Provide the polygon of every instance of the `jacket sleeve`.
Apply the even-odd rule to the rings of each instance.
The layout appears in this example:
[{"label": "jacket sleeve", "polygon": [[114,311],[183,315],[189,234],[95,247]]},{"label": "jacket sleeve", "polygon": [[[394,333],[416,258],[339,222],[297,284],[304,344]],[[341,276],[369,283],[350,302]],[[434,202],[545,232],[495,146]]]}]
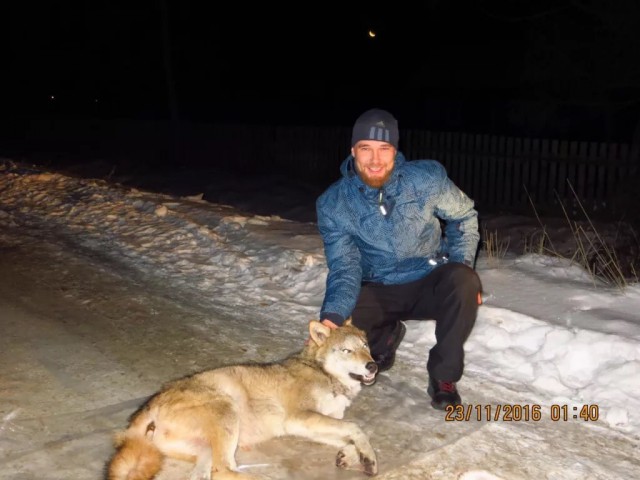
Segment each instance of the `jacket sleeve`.
[{"label": "jacket sleeve", "polygon": [[355,306],[361,285],[362,277],[362,270],[360,262],[360,252],[351,235],[342,227],[334,209],[329,210],[319,199],[317,206],[318,227],[323,240],[328,270],[325,295],[320,314],[322,319],[328,318],[338,325],[342,324],[346,318],[350,316]]},{"label": "jacket sleeve", "polygon": [[436,215],[445,222],[444,233],[449,255],[449,261],[463,263],[474,268],[475,259],[480,238],[478,222],[478,214],[474,207],[474,202],[449,179],[443,166],[440,166],[441,184],[440,196],[436,208]]}]

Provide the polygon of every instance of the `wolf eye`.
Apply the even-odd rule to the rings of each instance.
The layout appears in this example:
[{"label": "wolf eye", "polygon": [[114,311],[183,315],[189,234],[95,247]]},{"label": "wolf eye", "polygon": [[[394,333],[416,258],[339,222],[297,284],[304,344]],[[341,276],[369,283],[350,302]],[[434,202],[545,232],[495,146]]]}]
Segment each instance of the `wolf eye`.
[{"label": "wolf eye", "polygon": [[354,352],[350,349],[344,348],[343,350],[342,348],[342,352],[346,354],[349,354]]}]

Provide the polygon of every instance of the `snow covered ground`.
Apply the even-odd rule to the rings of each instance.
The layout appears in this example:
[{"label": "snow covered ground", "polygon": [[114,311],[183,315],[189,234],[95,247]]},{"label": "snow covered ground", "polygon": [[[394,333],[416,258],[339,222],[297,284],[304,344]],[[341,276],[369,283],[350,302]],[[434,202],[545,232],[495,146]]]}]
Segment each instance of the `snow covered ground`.
[{"label": "snow covered ground", "polygon": [[[288,218],[312,219],[312,202],[294,189],[270,200],[290,203],[293,214],[269,214],[269,190],[265,186],[262,197],[246,194],[242,181],[235,184],[244,208],[204,201],[199,190],[180,196],[150,192],[91,178],[80,178],[4,161],[0,167],[0,479],[98,479],[111,452],[111,433],[125,424],[127,416],[165,381],[207,368],[242,361],[276,360],[299,348],[307,335],[307,321],[318,316],[326,272],[321,241],[313,222]],[[497,261],[480,254],[477,268],[485,288],[485,302],[467,346],[466,371],[459,387],[465,405],[460,414],[450,418],[430,407],[426,392],[425,354],[434,343],[434,322],[410,321],[395,367],[362,393],[347,414],[368,432],[380,458],[380,479],[623,479],[640,478],[640,285],[631,285],[624,291],[595,284],[589,275],[562,259],[532,255],[510,255]],[[274,479],[359,478],[357,474],[338,471],[333,465],[334,452],[330,448],[284,438],[239,454],[240,463],[249,471]],[[189,466],[174,461],[161,478],[183,478]]]}]

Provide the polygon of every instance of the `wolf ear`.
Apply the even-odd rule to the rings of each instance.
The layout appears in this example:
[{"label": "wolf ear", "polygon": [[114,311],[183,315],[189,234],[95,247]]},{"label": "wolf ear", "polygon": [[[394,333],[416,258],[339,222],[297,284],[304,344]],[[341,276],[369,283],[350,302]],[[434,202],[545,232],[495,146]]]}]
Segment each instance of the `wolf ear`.
[{"label": "wolf ear", "polygon": [[309,331],[311,339],[319,346],[323,344],[329,336],[331,332],[331,329],[320,322],[315,320],[309,321]]},{"label": "wolf ear", "polygon": [[344,322],[343,325],[347,325],[348,326],[352,325],[352,317],[348,317]]}]

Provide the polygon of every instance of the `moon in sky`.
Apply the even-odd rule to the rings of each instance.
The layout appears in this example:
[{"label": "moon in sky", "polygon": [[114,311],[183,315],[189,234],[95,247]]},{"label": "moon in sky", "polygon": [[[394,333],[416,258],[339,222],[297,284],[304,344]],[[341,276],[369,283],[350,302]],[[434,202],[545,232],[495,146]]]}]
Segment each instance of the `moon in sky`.
[{"label": "moon in sky", "polygon": [[373,38],[377,35],[376,34],[373,30],[369,30],[368,33],[369,37]]}]

